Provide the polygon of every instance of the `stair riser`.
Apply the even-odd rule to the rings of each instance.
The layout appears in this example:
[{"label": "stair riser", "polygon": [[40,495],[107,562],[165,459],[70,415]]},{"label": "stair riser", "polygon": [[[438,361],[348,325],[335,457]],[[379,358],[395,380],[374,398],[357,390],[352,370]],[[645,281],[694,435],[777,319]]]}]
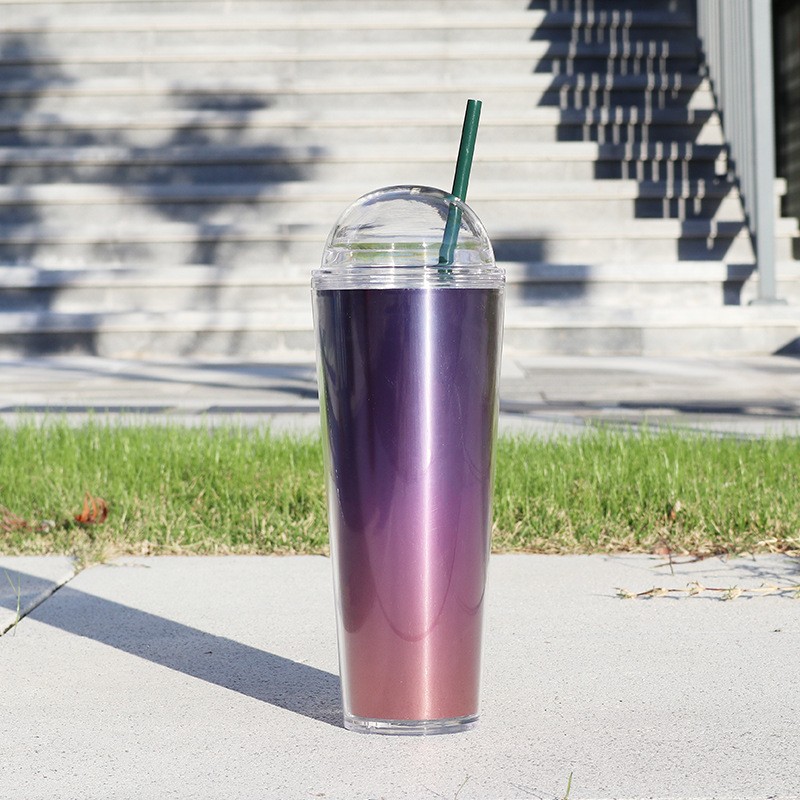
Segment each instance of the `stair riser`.
[{"label": "stair riser", "polygon": [[[443,108],[443,124],[415,124],[416,113],[399,101],[393,109],[388,123],[382,127],[373,116],[340,122],[311,120],[307,123],[266,124],[261,120],[250,128],[245,120],[236,125],[201,127],[188,124],[180,128],[131,125],[127,130],[104,126],[86,131],[67,129],[51,138],[46,133],[47,129],[26,129],[21,132],[0,133],[0,145],[17,146],[88,144],[122,144],[141,147],[204,144],[220,144],[236,146],[268,145],[278,147],[328,147],[385,144],[407,145],[413,141],[428,145],[445,144],[457,147],[461,125],[448,123],[453,112]],[[582,141],[586,140],[611,145],[665,142],[669,153],[669,142],[719,145],[723,143],[721,128],[714,118],[689,124],[651,124],[645,128],[620,124],[585,124],[569,120],[554,124],[547,120],[516,118],[512,115],[498,114],[491,107],[485,109],[479,133],[479,144],[522,144],[530,142]],[[87,114],[103,103],[98,98]],[[202,101],[197,97],[194,102],[200,107]],[[129,107],[128,113],[138,113]]]},{"label": "stair riser", "polygon": [[[697,280],[660,282],[656,281],[590,281],[536,282],[510,281],[507,285],[506,304],[508,309],[519,305],[526,307],[537,306],[585,308],[589,306],[596,308],[717,308],[721,306],[746,306],[758,296],[758,280],[755,272],[749,279],[735,278],[728,280]],[[800,280],[795,276],[782,276],[779,269],[777,280],[779,297],[790,305],[800,305]]]},{"label": "stair riser", "polygon": [[[204,14],[217,12],[229,14],[266,13],[300,15],[304,16],[313,13],[332,15],[352,14],[364,6],[363,0],[271,0],[66,0],[3,0],[0,8],[23,19],[39,17],[45,13],[100,14],[105,15],[138,13],[171,15],[184,12]],[[609,13],[620,10],[619,0],[491,0],[493,8],[500,12],[523,11],[528,9],[574,13],[587,17],[589,9]],[[486,12],[487,0],[402,0],[403,11],[415,11],[455,13]],[[626,0],[625,8],[638,11],[677,12],[688,14],[692,11],[692,0]],[[398,0],[368,0],[370,10],[377,12],[397,12]]]},{"label": "stair riser", "polygon": [[731,193],[724,197],[712,197],[688,199],[676,198],[651,199],[647,198],[636,199],[607,197],[595,198],[563,198],[553,197],[516,202],[512,199],[505,201],[484,201],[474,198],[473,204],[480,207],[482,220],[486,226],[511,227],[548,223],[561,223],[558,227],[574,224],[579,226],[581,220],[632,221],[638,219],[664,219],[686,220],[702,218],[720,221],[739,221],[742,217],[741,202],[737,194]]},{"label": "stair riser", "polygon": [[[620,355],[675,356],[712,352],[720,356],[745,356],[776,352],[797,338],[797,327],[712,326],[650,328],[638,327],[552,327],[537,329],[518,329],[507,325],[504,334],[504,351],[505,355]],[[255,360],[285,360],[312,361],[314,357],[314,333],[309,330],[249,330],[182,332],[156,330],[113,332],[80,331],[59,333],[0,334],[0,353],[3,357],[59,352],[87,353],[112,358],[163,358],[165,353],[194,358],[237,356]]]},{"label": "stair riser", "polygon": [[[164,220],[216,225],[301,224],[316,220],[333,222],[350,201],[343,196],[332,201],[299,201],[288,198],[178,203],[160,202],[111,202],[60,204],[16,204],[0,206],[0,226],[13,226],[36,222],[79,227],[88,218],[95,224],[138,224],[158,223]],[[498,201],[473,198],[474,203],[482,208],[482,219],[485,225],[525,227],[534,220],[536,224],[558,224],[568,220],[633,220],[638,218],[655,219],[662,217],[677,219],[711,218],[734,221],[741,218],[741,205],[737,195],[689,200],[666,198],[662,200],[606,197],[591,198],[569,197]],[[434,185],[445,186],[453,169],[438,173],[432,170],[428,173]],[[398,182],[377,179],[393,177],[384,173],[375,175],[376,185],[364,183],[364,190]],[[414,169],[408,174],[414,178]]]},{"label": "stair riser", "polygon": [[[620,0],[531,0],[525,6],[531,9],[544,10],[556,12],[566,11],[579,14],[585,17],[592,11],[599,13],[604,11],[609,13],[620,9]],[[643,11],[692,13],[694,0],[625,0],[624,9]]]},{"label": "stair riser", "polygon": [[612,21],[579,30],[568,24],[551,24],[537,28],[540,15],[531,15],[530,23],[465,25],[450,25],[445,18],[406,13],[402,18],[395,13],[387,25],[376,15],[370,24],[356,24],[352,28],[311,26],[303,15],[258,15],[251,20],[245,15],[217,15],[219,22],[216,28],[214,15],[205,15],[195,24],[190,17],[185,25],[160,25],[144,14],[138,24],[129,24],[129,16],[118,17],[119,24],[114,28],[114,17],[105,27],[98,18],[84,17],[86,24],[82,26],[80,21],[44,26],[8,19],[0,21],[0,36],[10,41],[3,54],[5,59],[43,57],[75,59],[75,54],[118,51],[130,55],[130,60],[165,53],[171,55],[187,48],[238,49],[266,48],[305,58],[313,50],[358,46],[424,44],[452,47],[467,46],[489,42],[517,47],[527,45],[540,51],[543,40],[564,51],[567,45],[586,50],[609,49],[613,54],[696,56],[697,44],[690,29],[681,24],[656,28],[644,25],[614,25]]},{"label": "stair riser", "polygon": [[576,328],[518,329],[506,327],[504,334],[504,352],[507,357],[516,353],[530,355],[630,355],[679,357],[713,353],[716,357],[762,355],[776,352],[797,338],[797,327],[782,327],[678,327],[650,328],[641,327],[603,328]]},{"label": "stair riser", "polygon": [[570,122],[562,122],[557,125],[555,133],[555,141],[592,141],[601,144],[619,145],[629,143],[676,142],[714,145],[723,143],[724,139],[719,123],[713,119],[708,121],[703,120],[693,124],[675,125],[654,123],[649,125],[611,124],[581,124]]},{"label": "stair riser", "polygon": [[622,179],[639,181],[667,181],[677,186],[690,181],[705,180],[710,184],[719,178],[715,159],[709,157],[702,159],[664,159],[643,161],[634,159],[622,161],[596,161],[594,177],[598,179]]},{"label": "stair riser", "polygon": [[714,96],[709,89],[685,89],[681,90],[665,89],[625,89],[575,88],[558,86],[537,96],[531,92],[527,95],[536,106],[550,106],[558,108],[587,109],[615,108],[619,106],[626,108],[636,107],[645,113],[654,111],[670,109],[714,109]]},{"label": "stair riser", "polygon": [[311,268],[308,268],[308,284],[299,286],[273,286],[265,282],[254,286],[204,286],[184,287],[162,286],[156,278],[150,286],[94,287],[53,287],[14,291],[5,289],[0,294],[0,311],[30,310],[63,313],[125,312],[143,310],[150,312],[169,312],[178,309],[191,309],[195,311],[213,311],[223,308],[234,308],[240,311],[307,309],[311,301],[310,286]]},{"label": "stair riser", "polygon": [[[743,263],[752,263],[753,255],[749,240],[743,236],[733,239],[729,237],[717,237],[711,240],[691,238],[680,239],[655,237],[648,239],[601,239],[585,238],[577,228],[574,240],[554,239],[517,240],[493,239],[495,253],[497,260],[519,261],[531,258],[557,263],[595,263],[605,261],[616,261],[628,263],[662,262],[666,260],[727,260]],[[786,240],[776,239],[776,258],[788,258],[789,245]]]},{"label": "stair riser", "polygon": [[[395,122],[379,129],[366,118],[363,125],[310,122],[307,126],[299,124],[274,125],[254,124],[207,126],[186,125],[176,128],[130,126],[124,129],[102,126],[89,130],[71,128],[54,130],[27,128],[20,131],[0,130],[0,147],[46,146],[119,145],[130,147],[160,147],[202,144],[249,147],[268,145],[276,147],[314,147],[322,149],[377,144],[398,145],[398,152],[406,151],[410,144],[443,145],[457,149],[461,126],[445,124],[417,125],[405,123],[393,117]],[[505,123],[488,110],[479,130],[476,159],[481,160],[480,150],[486,145],[522,145],[533,142],[582,141],[583,125],[563,123],[556,125]],[[704,126],[687,126],[683,127],[652,125],[647,132],[647,142],[671,141],[666,138],[671,130],[678,141],[693,142],[693,136],[702,136],[706,144],[718,145],[723,136],[718,124],[710,123]],[[620,126],[609,125],[600,130],[595,126],[590,126],[589,134],[610,144],[627,142],[629,132]],[[620,167],[612,167],[610,172],[598,172],[597,177],[629,177],[641,180],[667,180],[668,174],[636,173],[638,160],[631,160],[632,172],[620,173]],[[42,168],[34,165],[29,179],[23,167],[15,165],[14,181],[49,180],[51,166],[37,173]],[[707,177],[713,174],[713,164],[705,158],[705,165],[698,177]],[[605,170],[606,159],[600,159],[598,169]]]},{"label": "stair riser", "polygon": [[[83,108],[96,113],[101,102],[103,112],[130,110],[127,99],[142,108],[240,108],[244,110],[269,109],[273,112],[287,112],[313,108],[317,113],[347,109],[373,112],[377,109],[392,109],[396,103],[416,108],[440,109],[442,102],[461,106],[465,94],[476,93],[494,114],[525,111],[541,108],[592,110],[606,108],[639,108],[643,118],[653,112],[684,109],[713,110],[713,95],[706,89],[612,89],[564,87],[562,81],[554,77],[552,87],[542,86],[540,81],[528,87],[518,82],[502,89],[502,78],[497,73],[505,64],[484,62],[472,64],[462,69],[458,65],[420,66],[420,74],[412,77],[393,94],[391,85],[376,87],[374,91],[353,82],[354,75],[343,75],[338,79],[329,73],[331,90],[321,89],[319,80],[303,84],[303,78],[287,75],[284,86],[275,91],[244,93],[234,91],[191,95],[178,89],[175,93],[155,92],[146,85],[129,83],[115,92],[112,87],[106,93],[59,89],[56,79],[51,87],[25,94],[23,87],[0,89],[3,110],[31,110],[56,112],[68,102],[71,109]],[[84,75],[69,74],[74,79],[116,77],[181,81],[188,76],[171,70],[130,65],[88,67]],[[192,73],[191,79],[232,80],[264,77],[264,65],[200,64]],[[17,80],[23,76],[0,66],[0,81]],[[416,91],[412,82],[416,77],[432,88],[428,91]],[[527,63],[514,70],[522,75],[532,72],[533,64]],[[471,77],[481,82],[471,89],[463,83]],[[378,78],[380,71],[370,68],[370,75]],[[353,70],[363,72],[363,67],[354,65]],[[295,87],[291,86],[295,80],[302,81]]]},{"label": "stair riser", "polygon": [[[212,310],[228,307],[243,311],[265,309],[307,308],[312,267],[296,265],[264,266],[241,269],[191,266],[147,269],[47,270],[8,266],[0,271],[0,307],[4,310],[20,310],[20,306],[54,312],[119,312],[134,309],[165,311],[177,309]],[[735,266],[702,262],[668,265],[664,264],[598,267],[500,262],[506,273],[506,307],[590,305],[594,307],[712,307],[746,304],[757,295],[757,273],[748,265]],[[794,305],[800,301],[800,270],[793,268],[793,262],[778,262],[779,295]]]},{"label": "stair riser", "polygon": [[687,73],[696,72],[699,64],[699,55],[678,55],[670,56],[645,54],[639,55],[634,51],[630,54],[620,53],[612,56],[604,55],[569,56],[555,55],[550,59],[541,61],[542,65],[537,71],[551,73],[558,75],[573,75],[581,73],[588,75],[604,76],[609,74],[618,75],[637,75]]},{"label": "stair riser", "polygon": [[[265,271],[261,284],[246,286],[210,286],[178,287],[163,285],[155,277],[150,286],[88,287],[67,286],[19,290],[4,289],[0,296],[0,311],[33,310],[66,313],[124,312],[135,310],[167,312],[182,308],[200,311],[233,308],[244,311],[307,309],[310,302],[310,268],[307,282],[294,286],[276,286],[268,284],[269,274]],[[527,309],[540,306],[584,308],[588,305],[597,308],[642,307],[711,307],[746,304],[755,293],[751,290],[743,294],[743,281],[643,283],[631,282],[598,282],[508,283],[506,291],[507,307],[523,306]],[[800,299],[800,283],[781,282],[781,297],[793,303]]]},{"label": "stair riser", "polygon": [[324,247],[324,236],[315,241],[232,241],[221,236],[181,241],[154,242],[142,241],[105,241],[67,242],[34,240],[9,242],[0,238],[0,262],[11,265],[35,263],[50,267],[123,266],[135,265],[154,266],[161,264],[206,264],[224,267],[247,266],[263,266],[270,269],[279,269],[283,266],[307,264],[311,270],[319,267]]},{"label": "stair riser", "polygon": [[717,307],[721,305],[741,305],[742,282],[721,283],[708,281],[703,283],[678,282],[660,283],[656,282],[638,283],[634,282],[606,283],[532,283],[525,285],[511,284],[507,290],[507,305],[538,306],[584,308],[588,305],[594,308],[647,307],[679,308]]},{"label": "stair riser", "polygon": [[[36,165],[0,168],[0,182],[9,185],[23,185],[80,181],[86,183],[113,183],[117,185],[149,183],[160,185],[177,182],[218,184],[240,181],[270,184],[302,180],[334,182],[372,181],[376,186],[400,183],[421,183],[437,186],[450,186],[455,163],[421,159],[405,161],[320,163],[289,160],[285,163],[212,165],[138,166],[101,167],[89,165]],[[475,160],[470,178],[477,185],[482,182],[503,180],[524,181],[582,180],[626,178],[661,181],[672,180],[679,189],[682,181],[704,179],[711,183],[714,178],[714,162],[664,162],[646,165],[638,171],[636,163],[581,161],[506,161],[502,162]]]},{"label": "stair riser", "polygon": [[[602,240],[584,239],[578,242],[541,239],[539,246],[534,248],[536,257],[556,263],[595,263],[599,261],[617,261],[630,263],[647,262],[662,262],[666,260],[726,260],[733,263],[753,263],[753,251],[748,237],[744,233],[735,239],[725,236],[720,236],[710,239],[689,237],[680,239],[655,237],[648,239],[618,239]],[[530,248],[503,241],[494,241],[495,253],[498,260],[521,260],[530,256]],[[775,241],[775,259],[780,260],[790,260],[796,257],[793,248],[794,240],[779,235]]]},{"label": "stair riser", "polygon": [[[180,13],[204,14],[219,13],[226,16],[233,14],[287,14],[293,16],[320,13],[326,16],[352,14],[361,3],[355,0],[106,0],[45,0],[4,0],[0,6],[10,19],[27,20],[38,19],[47,14],[100,15],[133,14],[137,13],[173,16]],[[403,11],[486,12],[486,0],[402,0]],[[550,9],[550,3],[530,3],[526,0],[492,0],[492,6],[499,12],[524,11],[530,7],[545,10]],[[369,0],[369,8],[376,12],[398,12],[397,0]],[[659,8],[669,0],[653,0],[652,4],[644,0],[634,0],[640,9]],[[574,10],[575,2],[571,2],[557,10]],[[609,0],[596,0],[598,8]]]},{"label": "stair riser", "polygon": [[623,12],[618,12],[616,19],[612,13],[594,15],[595,25],[575,25],[574,16],[566,23],[559,20],[558,24],[549,23],[535,28],[530,36],[531,41],[544,40],[561,44],[569,44],[577,47],[586,46],[608,47],[614,52],[653,53],[696,54],[698,43],[692,26],[684,23],[687,18],[665,17],[663,26],[656,26],[635,18],[627,23]]},{"label": "stair riser", "polygon": [[[502,89],[502,79],[486,78],[491,66],[460,71],[444,68],[440,71],[427,70],[424,66],[410,80],[434,87],[420,92],[410,84],[405,84],[392,93],[389,86],[381,86],[374,92],[365,92],[361,86],[356,91],[304,92],[232,89],[226,92],[183,91],[178,85],[173,92],[154,91],[144,83],[132,82],[115,89],[78,91],[53,85],[37,92],[0,86],[0,107],[7,112],[22,112],[34,110],[38,113],[59,114],[67,104],[71,112],[96,116],[98,112],[122,114],[145,111],[162,111],[174,109],[254,112],[268,109],[272,112],[305,112],[299,118],[315,119],[306,112],[336,112],[344,109],[389,115],[394,119],[403,114],[418,118],[427,108],[432,113],[457,112],[468,95],[479,95],[488,112],[520,115],[545,107],[552,113],[564,106],[560,88],[549,94],[534,86],[514,85]],[[631,94],[629,103],[618,103],[624,108],[640,106],[653,112],[694,108],[701,111],[711,109],[711,102],[691,101],[686,93],[673,99],[665,92],[663,105],[658,92],[653,93],[648,104],[645,92]],[[576,112],[562,113],[563,119],[584,122],[586,112],[601,108],[602,94],[597,92],[597,101],[593,106],[590,92],[585,92],[587,102]],[[336,78],[339,87],[357,79],[356,74]],[[649,114],[639,113],[635,122],[653,119]],[[470,77],[477,82],[472,88],[464,82]],[[619,121],[624,124],[628,121],[627,115]],[[530,72],[529,63],[521,68]],[[225,77],[209,73],[206,77]],[[617,121],[612,113],[610,121]]]},{"label": "stair riser", "polygon": [[198,331],[177,332],[156,330],[113,332],[76,331],[38,333],[0,334],[0,357],[15,357],[59,353],[89,354],[109,358],[163,358],[167,356],[201,358],[239,357],[252,360],[313,362],[315,342],[313,331],[266,330]]},{"label": "stair riser", "polygon": [[[319,263],[325,242],[243,241],[221,235],[183,241],[91,241],[87,242],[21,241],[14,243],[0,240],[0,260],[8,264],[38,263],[51,266],[190,264],[212,264],[231,267],[263,265],[267,268],[277,268],[282,264],[308,264],[312,269]],[[690,238],[677,240],[673,237],[642,239],[588,238],[577,231],[572,239],[547,237],[513,240],[493,238],[497,260],[541,260],[569,264],[605,261],[662,263],[666,260],[727,260],[737,263],[752,263],[752,249],[744,234],[736,239],[720,236],[711,240]],[[776,259],[791,259],[791,240],[780,238],[776,240]]]}]

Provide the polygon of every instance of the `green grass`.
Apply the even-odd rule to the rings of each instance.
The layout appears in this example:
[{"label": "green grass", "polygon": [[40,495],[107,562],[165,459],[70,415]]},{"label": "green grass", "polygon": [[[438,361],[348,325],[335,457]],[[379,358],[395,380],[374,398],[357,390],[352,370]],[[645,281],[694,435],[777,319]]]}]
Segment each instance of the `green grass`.
[{"label": "green grass", "polygon": [[[229,426],[212,432],[175,425],[118,425],[93,422],[77,429],[57,420],[41,426],[25,423],[15,428],[0,427],[0,506],[27,523],[24,527],[8,519],[0,548],[6,554],[62,552],[93,560],[118,553],[324,553],[326,546],[325,511],[319,441],[279,436]],[[86,493],[106,501],[110,511],[103,524],[77,524],[73,518],[82,512]]]},{"label": "green grass", "polygon": [[800,440],[788,437],[746,440],[674,432],[629,434],[601,428],[586,436],[572,439],[504,439],[499,450],[495,502],[495,550],[550,552],[652,552],[656,550],[702,554],[800,550]]},{"label": "green grass", "polygon": [[[26,421],[14,427],[0,425],[0,552],[7,554],[68,553],[88,562],[122,554],[327,553],[327,540],[321,449],[318,438],[281,435],[229,425],[213,430],[154,424],[119,425],[96,420],[77,428],[57,419],[39,425]],[[671,551],[693,553],[800,552],[800,439],[737,440],[676,433],[628,434],[599,429],[579,438],[545,439],[502,436],[498,449],[495,502],[494,550],[554,553]],[[109,515],[103,523],[77,523],[87,494],[107,502]]]}]

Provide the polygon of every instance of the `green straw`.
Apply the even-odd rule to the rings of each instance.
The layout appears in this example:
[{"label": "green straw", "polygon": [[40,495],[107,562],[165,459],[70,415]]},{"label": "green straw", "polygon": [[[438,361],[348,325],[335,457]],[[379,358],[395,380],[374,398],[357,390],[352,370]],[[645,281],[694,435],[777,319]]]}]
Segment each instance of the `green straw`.
[{"label": "green straw", "polygon": [[[469,99],[467,103],[453,185],[452,196],[465,202],[474,152],[481,107],[481,100]],[[451,204],[449,211],[439,256],[439,264],[446,265],[452,264],[461,221],[461,209]]]}]

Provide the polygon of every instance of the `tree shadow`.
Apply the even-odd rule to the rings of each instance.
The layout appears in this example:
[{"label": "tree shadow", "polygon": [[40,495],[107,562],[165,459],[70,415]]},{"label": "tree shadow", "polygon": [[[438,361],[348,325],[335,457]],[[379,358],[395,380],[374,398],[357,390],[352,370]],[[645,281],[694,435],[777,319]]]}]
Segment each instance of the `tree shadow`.
[{"label": "tree shadow", "polygon": [[[0,311],[28,312],[21,330],[0,335],[4,344],[23,356],[73,352],[98,354],[101,313],[107,310],[100,291],[96,307],[91,299],[68,301],[85,312],[58,314],[67,292],[77,291],[64,268],[87,267],[98,271],[153,268],[154,277],[162,267],[207,266],[205,278],[197,287],[180,278],[182,297],[179,307],[212,312],[229,308],[231,291],[224,278],[240,262],[269,264],[281,232],[259,238],[245,231],[247,219],[268,228],[281,209],[273,197],[278,186],[312,177],[314,157],[322,148],[309,148],[301,155],[280,143],[252,143],[252,119],[274,105],[273,95],[233,83],[223,88],[172,79],[163,82],[167,107],[177,112],[177,122],[149,143],[135,140],[140,134],[125,128],[124,116],[136,113],[137,94],[132,95],[132,107],[113,122],[92,126],[93,108],[82,121],[78,109],[71,111],[69,96],[80,91],[80,82],[48,47],[45,34],[0,35],[0,147],[7,148],[0,162],[0,180],[7,186],[6,201],[0,205],[0,264],[26,269],[5,280],[0,295]],[[102,193],[88,204],[83,215],[50,198],[54,184],[108,186],[107,199]],[[150,310],[152,291],[142,287],[125,296],[126,311]],[[201,335],[187,341],[181,354],[190,357],[202,343]],[[54,109],[53,92],[65,91],[62,107]],[[242,290],[245,300],[251,301],[254,292]],[[135,91],[148,92],[146,81]],[[230,334],[235,352],[237,333]],[[95,106],[104,111],[100,95]]]},{"label": "tree shadow", "polygon": [[[46,88],[55,84],[63,85],[69,82],[54,63],[43,64],[36,62],[37,50],[27,39],[13,35],[0,35],[0,115],[3,119],[0,146],[17,148],[28,145],[30,141],[22,123],[28,113],[35,109],[38,95]],[[19,183],[20,178],[31,176],[25,158],[15,158],[16,152],[11,150],[5,153],[0,165],[0,183],[6,185],[16,184],[15,196],[0,208],[0,233],[6,234],[38,222],[42,217],[25,184]],[[20,252],[22,259],[31,256],[31,251],[23,248]]]}]

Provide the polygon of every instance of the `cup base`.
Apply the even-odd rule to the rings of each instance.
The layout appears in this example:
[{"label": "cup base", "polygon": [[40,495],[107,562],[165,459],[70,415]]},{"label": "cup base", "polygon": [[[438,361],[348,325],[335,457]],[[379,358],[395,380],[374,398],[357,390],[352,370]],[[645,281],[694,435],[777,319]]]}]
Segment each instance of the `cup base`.
[{"label": "cup base", "polygon": [[455,733],[472,729],[477,725],[479,717],[477,713],[460,717],[440,719],[420,720],[399,720],[364,718],[344,713],[344,725],[347,730],[364,733],[391,735],[435,735]]}]

